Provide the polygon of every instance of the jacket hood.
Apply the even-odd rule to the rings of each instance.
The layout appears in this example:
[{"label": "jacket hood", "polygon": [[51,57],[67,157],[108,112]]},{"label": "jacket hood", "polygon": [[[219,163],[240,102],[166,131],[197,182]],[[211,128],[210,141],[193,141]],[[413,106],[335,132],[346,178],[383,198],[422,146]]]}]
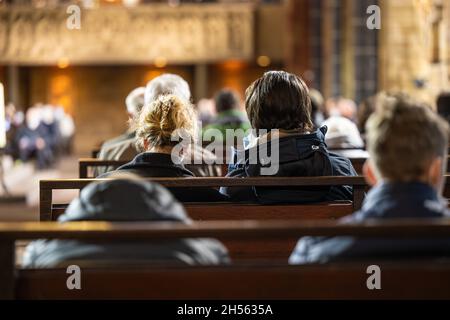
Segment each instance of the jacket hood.
[{"label": "jacket hood", "polygon": [[182,205],[163,187],[155,183],[144,181],[124,179],[116,179],[103,182],[96,182],[89,185],[82,190],[79,197],[71,202],[65,213],[57,220],[61,222],[84,220],[130,221],[171,221],[190,222]]}]

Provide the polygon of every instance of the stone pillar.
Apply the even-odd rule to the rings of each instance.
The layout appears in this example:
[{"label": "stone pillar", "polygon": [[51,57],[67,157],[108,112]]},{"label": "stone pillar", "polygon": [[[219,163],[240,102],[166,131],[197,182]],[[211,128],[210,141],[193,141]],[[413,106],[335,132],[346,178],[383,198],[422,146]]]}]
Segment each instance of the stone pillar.
[{"label": "stone pillar", "polygon": [[208,66],[205,64],[196,64],[194,70],[194,101],[198,101],[203,98],[207,97],[208,91]]},{"label": "stone pillar", "polygon": [[289,0],[287,6],[287,23],[286,32],[287,38],[285,58],[286,56],[286,66],[287,70],[300,76],[303,76],[305,72],[311,69],[311,59],[310,54],[311,50],[310,43],[310,4],[309,0]]},{"label": "stone pillar", "polygon": [[7,103],[11,102],[15,104],[17,107],[20,103],[20,71],[18,66],[16,65],[9,65],[7,68],[7,84],[8,86],[7,91],[8,97],[8,101],[4,101]]}]

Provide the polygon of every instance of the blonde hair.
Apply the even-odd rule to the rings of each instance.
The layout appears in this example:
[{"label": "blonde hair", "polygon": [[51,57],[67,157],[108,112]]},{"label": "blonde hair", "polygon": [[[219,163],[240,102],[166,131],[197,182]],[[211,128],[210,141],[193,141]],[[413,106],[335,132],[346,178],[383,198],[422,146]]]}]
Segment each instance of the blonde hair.
[{"label": "blonde hair", "polygon": [[177,138],[182,137],[184,142],[186,138],[191,142],[195,139],[197,130],[196,115],[192,104],[173,95],[162,95],[150,104],[145,105],[141,112],[137,123],[136,138],[136,145],[139,150],[144,151],[146,141],[151,147],[173,146],[178,143]]},{"label": "blonde hair", "polygon": [[438,157],[443,157],[445,165],[448,146],[449,125],[426,105],[412,100],[408,95],[396,93],[398,94],[382,94],[377,96],[375,111],[366,122],[367,145],[371,160],[378,175],[389,180],[399,182],[409,182],[418,180],[426,173],[432,161]]}]

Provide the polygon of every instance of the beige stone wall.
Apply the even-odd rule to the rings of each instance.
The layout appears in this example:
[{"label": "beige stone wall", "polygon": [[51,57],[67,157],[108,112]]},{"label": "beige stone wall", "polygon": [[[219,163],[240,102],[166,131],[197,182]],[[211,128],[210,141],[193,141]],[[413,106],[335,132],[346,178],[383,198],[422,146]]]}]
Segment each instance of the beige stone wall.
[{"label": "beige stone wall", "polygon": [[[450,0],[381,0],[382,26],[380,44],[380,88],[384,90],[401,90],[406,91],[418,98],[424,100],[433,105],[437,95],[441,91],[449,88],[448,72],[449,68],[447,56],[448,48],[448,39],[447,34],[449,27],[449,17],[446,13],[450,4]],[[439,33],[433,32],[433,24],[439,11],[438,5],[444,6],[442,17],[442,21],[439,26]],[[439,61],[435,61],[436,53],[436,34],[439,34]],[[427,85],[422,89],[417,87],[414,80],[424,80]]]}]

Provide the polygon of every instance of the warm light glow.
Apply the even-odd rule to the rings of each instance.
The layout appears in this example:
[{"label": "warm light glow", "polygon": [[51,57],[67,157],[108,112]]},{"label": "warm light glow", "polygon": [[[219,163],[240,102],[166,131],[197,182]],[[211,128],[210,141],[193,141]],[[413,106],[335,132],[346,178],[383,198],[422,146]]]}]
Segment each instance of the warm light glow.
[{"label": "warm light glow", "polygon": [[159,76],[163,74],[163,71],[159,70],[151,70],[146,73],[144,77],[144,85],[148,83],[150,81]]},{"label": "warm light glow", "polygon": [[237,71],[242,69],[246,66],[245,62],[237,60],[228,60],[230,61],[226,61],[221,64],[220,67],[227,71]]},{"label": "warm light glow", "polygon": [[67,113],[72,111],[73,98],[72,100],[72,80],[69,75],[59,74],[60,75],[55,75],[51,77],[50,83],[49,102],[54,105],[60,105],[64,108]]},{"label": "warm light glow", "polygon": [[159,68],[163,68],[164,67],[167,65],[167,59],[163,57],[156,57],[154,61],[154,65]]},{"label": "warm light glow", "polygon": [[257,57],[257,64],[261,67],[267,67],[271,64],[271,60],[270,57],[264,55]]},{"label": "warm light glow", "polygon": [[139,4],[140,2],[140,0],[122,0],[123,5],[127,7],[133,7]]},{"label": "warm light glow", "polygon": [[58,60],[57,64],[58,68],[63,69],[67,68],[70,64],[70,61],[66,58],[62,58]]}]

